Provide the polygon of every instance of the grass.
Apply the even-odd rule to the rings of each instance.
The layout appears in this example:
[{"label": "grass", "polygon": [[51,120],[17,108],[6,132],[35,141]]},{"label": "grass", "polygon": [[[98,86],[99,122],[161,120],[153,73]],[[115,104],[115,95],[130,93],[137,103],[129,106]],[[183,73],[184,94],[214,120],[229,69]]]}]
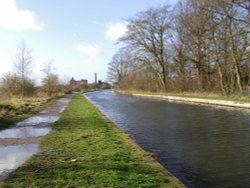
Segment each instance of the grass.
[{"label": "grass", "polygon": [[144,94],[155,95],[172,96],[184,97],[191,98],[209,99],[216,100],[232,101],[237,102],[250,102],[250,98],[249,97],[245,97],[229,96],[223,96],[218,94],[210,93],[189,92],[175,93],[174,92],[168,93],[161,92],[159,93],[155,92],[141,91],[129,91],[117,90],[115,91],[119,93],[132,94]]},{"label": "grass", "polygon": [[7,128],[15,123],[24,119],[27,118],[33,114],[38,112],[39,111],[43,108],[55,101],[47,98],[29,98],[24,100],[17,99],[7,102],[1,102],[0,105],[0,130],[3,129]]},{"label": "grass", "polygon": [[161,166],[153,159],[151,154],[144,151],[131,141],[128,136],[117,128],[110,122],[95,108],[85,99],[80,94],[76,94],[73,98],[70,104],[62,114],[59,121],[54,124],[52,132],[43,138],[40,147],[40,152],[32,157],[28,162],[14,172],[10,174],[0,186],[5,188],[22,187],[76,187],[97,188],[102,187],[133,188],[148,187],[152,188],[157,187],[184,187],[177,179],[172,176]]}]

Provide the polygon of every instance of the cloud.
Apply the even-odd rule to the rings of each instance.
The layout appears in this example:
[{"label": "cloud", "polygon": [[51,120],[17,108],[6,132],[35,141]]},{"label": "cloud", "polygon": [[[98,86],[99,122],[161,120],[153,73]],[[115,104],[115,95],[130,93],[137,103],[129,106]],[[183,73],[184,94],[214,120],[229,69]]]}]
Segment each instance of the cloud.
[{"label": "cloud", "polygon": [[85,56],[85,61],[83,62],[88,63],[92,63],[94,60],[96,58],[102,54],[103,52],[99,45],[86,45],[78,44],[76,47],[77,51],[81,53]]},{"label": "cloud", "polygon": [[97,45],[84,45],[80,44],[76,46],[77,50],[83,54],[87,56],[94,57],[95,57],[101,54],[102,52],[101,48]]},{"label": "cloud", "polygon": [[37,20],[35,13],[29,10],[19,10],[16,6],[16,1],[14,0],[0,0],[0,27],[7,29],[16,30],[25,30],[29,29],[39,31],[43,29],[45,24],[42,22]]},{"label": "cloud", "polygon": [[115,22],[111,22],[107,24],[106,38],[111,40],[115,42],[126,33],[127,29],[127,23],[125,22],[119,22],[113,23]]}]

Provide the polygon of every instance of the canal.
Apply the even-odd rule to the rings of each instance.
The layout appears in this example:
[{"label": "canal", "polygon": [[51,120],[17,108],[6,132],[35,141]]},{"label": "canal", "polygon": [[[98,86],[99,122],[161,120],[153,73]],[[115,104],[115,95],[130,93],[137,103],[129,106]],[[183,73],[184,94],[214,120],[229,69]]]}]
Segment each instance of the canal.
[{"label": "canal", "polygon": [[221,188],[250,187],[250,111],[246,110],[211,106],[205,106],[179,103],[160,100],[134,97],[112,93],[111,90],[88,93],[84,94],[95,106],[121,129],[125,132],[129,134],[132,139],[145,150],[154,153],[156,159],[166,168],[186,185],[191,188]]}]

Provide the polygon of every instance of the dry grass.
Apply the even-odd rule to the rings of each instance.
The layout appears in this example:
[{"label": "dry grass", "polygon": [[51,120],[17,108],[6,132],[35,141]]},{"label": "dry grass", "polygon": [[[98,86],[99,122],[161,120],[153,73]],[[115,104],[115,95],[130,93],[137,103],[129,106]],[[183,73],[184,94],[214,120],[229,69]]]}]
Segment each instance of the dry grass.
[{"label": "dry grass", "polygon": [[23,100],[16,98],[15,99],[7,100],[9,101],[0,102],[0,130],[8,127],[16,122],[26,118],[32,114],[36,113],[37,112],[51,100],[47,98],[27,98]]}]

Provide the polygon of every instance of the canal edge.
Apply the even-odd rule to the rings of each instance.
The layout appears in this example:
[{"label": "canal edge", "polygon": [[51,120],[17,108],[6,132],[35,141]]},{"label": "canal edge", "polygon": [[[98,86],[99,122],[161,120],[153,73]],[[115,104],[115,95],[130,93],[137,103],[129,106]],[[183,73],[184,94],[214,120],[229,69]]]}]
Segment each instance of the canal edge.
[{"label": "canal edge", "polygon": [[177,96],[165,95],[155,94],[157,95],[149,94],[142,94],[134,92],[120,91],[115,90],[113,92],[121,94],[129,95],[137,97],[151,98],[167,100],[168,101],[173,101],[185,103],[205,105],[221,106],[228,107],[246,109],[250,109],[250,103],[246,102],[232,101],[221,100],[211,99],[191,98],[187,97],[181,97]]},{"label": "canal edge", "polygon": [[107,124],[115,133],[117,133],[123,142],[129,144],[132,148],[135,153],[139,156],[140,156],[140,159],[152,168],[152,169],[166,180],[166,182],[171,183],[173,184],[175,188],[186,188],[186,186],[176,177],[171,173],[164,167],[152,156],[155,156],[151,153],[146,151],[138,145],[135,141],[131,139],[127,133],[120,129],[105,115],[94,105],[88,99],[88,98],[83,95],[83,96],[96,110],[100,116]]}]

